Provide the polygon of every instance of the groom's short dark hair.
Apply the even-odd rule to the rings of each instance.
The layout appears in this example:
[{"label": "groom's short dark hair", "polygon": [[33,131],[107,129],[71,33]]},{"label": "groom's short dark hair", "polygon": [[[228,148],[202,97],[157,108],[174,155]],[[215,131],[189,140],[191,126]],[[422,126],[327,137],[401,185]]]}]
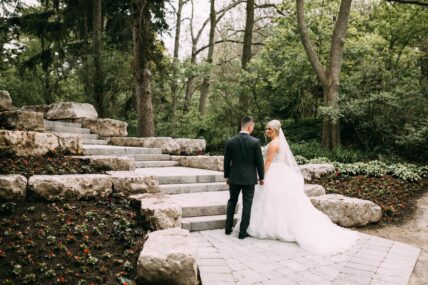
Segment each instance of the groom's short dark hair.
[{"label": "groom's short dark hair", "polygon": [[241,121],[241,127],[243,127],[247,125],[248,123],[253,122],[254,122],[253,118],[250,116],[246,116],[242,118]]}]

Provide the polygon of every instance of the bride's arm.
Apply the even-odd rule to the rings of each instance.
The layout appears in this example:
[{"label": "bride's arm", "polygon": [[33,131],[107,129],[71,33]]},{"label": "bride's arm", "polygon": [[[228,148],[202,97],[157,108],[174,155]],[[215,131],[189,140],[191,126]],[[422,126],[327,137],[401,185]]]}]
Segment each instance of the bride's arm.
[{"label": "bride's arm", "polygon": [[265,173],[267,172],[278,149],[278,142],[276,141],[272,141],[268,146],[267,154],[266,157],[264,165],[264,169]]}]

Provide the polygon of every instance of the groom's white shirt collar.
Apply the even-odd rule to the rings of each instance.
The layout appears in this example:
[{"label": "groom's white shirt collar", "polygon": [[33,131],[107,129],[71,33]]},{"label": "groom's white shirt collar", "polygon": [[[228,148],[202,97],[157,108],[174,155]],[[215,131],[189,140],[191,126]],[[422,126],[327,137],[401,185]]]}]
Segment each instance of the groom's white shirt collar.
[{"label": "groom's white shirt collar", "polygon": [[250,134],[248,133],[250,132],[244,131],[240,131],[240,133]]}]

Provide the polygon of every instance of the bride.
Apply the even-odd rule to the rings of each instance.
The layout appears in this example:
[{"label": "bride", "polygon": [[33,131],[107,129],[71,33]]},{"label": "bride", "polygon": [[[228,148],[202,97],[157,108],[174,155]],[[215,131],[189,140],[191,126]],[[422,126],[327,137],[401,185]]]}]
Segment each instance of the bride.
[{"label": "bride", "polygon": [[271,140],[264,151],[265,157],[265,174],[264,185],[257,185],[254,196],[248,233],[251,236],[263,239],[275,239],[288,242],[296,242],[304,249],[315,254],[331,254],[344,251],[352,246],[356,241],[358,237],[357,233],[337,226],[324,214],[314,207],[304,192],[304,179],[290,149],[281,127],[281,123],[277,120],[272,120],[266,126],[266,134]]}]

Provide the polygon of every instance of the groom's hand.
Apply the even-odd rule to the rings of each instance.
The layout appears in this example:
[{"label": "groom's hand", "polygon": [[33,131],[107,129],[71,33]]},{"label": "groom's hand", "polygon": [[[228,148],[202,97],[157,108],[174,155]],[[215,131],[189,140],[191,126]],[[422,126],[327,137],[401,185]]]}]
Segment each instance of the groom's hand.
[{"label": "groom's hand", "polygon": [[226,181],[226,184],[229,185],[230,185],[229,177]]},{"label": "groom's hand", "polygon": [[259,184],[262,185],[264,185],[264,180],[259,180]]}]

